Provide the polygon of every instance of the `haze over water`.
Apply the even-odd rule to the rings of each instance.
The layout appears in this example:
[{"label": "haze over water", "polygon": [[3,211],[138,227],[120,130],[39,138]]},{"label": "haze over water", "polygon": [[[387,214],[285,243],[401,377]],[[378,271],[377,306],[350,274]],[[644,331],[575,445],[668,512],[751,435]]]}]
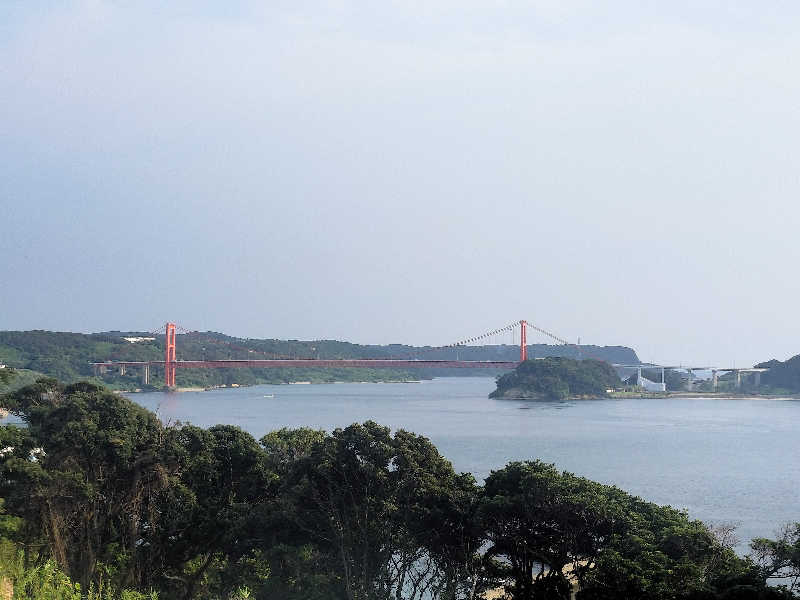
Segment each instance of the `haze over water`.
[{"label": "haze over water", "polygon": [[166,395],[162,393],[130,394],[134,401],[157,412],[164,422],[186,421],[205,427],[219,423],[236,424],[257,437],[281,427],[309,427],[330,430],[371,419],[396,429],[403,428],[429,437],[458,470],[472,472],[479,480],[511,460],[542,459],[558,467],[595,480],[616,485],[647,500],[687,509],[690,516],[711,524],[734,523],[743,543],[754,537],[771,537],[781,524],[796,519],[800,503],[800,464],[794,458],[800,454],[800,399],[706,399],[688,398],[539,402],[487,399],[495,384],[491,378],[447,378],[411,384],[370,384],[272,385]]}]

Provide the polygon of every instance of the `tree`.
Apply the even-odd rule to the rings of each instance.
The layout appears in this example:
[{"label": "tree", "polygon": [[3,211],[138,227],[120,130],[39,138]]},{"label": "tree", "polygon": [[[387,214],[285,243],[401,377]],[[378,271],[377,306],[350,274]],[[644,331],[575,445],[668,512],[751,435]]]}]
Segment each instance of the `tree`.
[{"label": "tree", "polygon": [[770,369],[762,374],[761,379],[762,384],[778,390],[785,390],[789,392],[795,392],[800,391],[800,355],[796,355],[783,362],[773,359],[769,361],[756,365],[756,367]]},{"label": "tree", "polygon": [[625,526],[620,534],[613,536],[607,546],[598,556],[595,568],[588,573],[579,596],[580,600],[608,600],[621,597],[636,599],[701,599],[722,598],[735,589],[747,589],[748,593],[757,594],[765,588],[754,577],[755,572],[750,561],[737,557],[731,547],[720,542],[711,530],[698,520],[689,520],[684,512],[647,502],[612,487],[615,498],[625,517]]},{"label": "tree", "polygon": [[731,549],[719,543],[710,530],[698,521],[690,521],[683,512],[643,501],[611,486],[603,485],[565,472],[560,474],[554,466],[537,461],[515,462],[491,474],[486,480],[481,518],[491,544],[489,553],[499,558],[508,579],[507,592],[513,600],[568,599],[574,585],[580,600],[713,598],[736,587],[758,593],[765,585],[755,579],[752,563],[737,557]]},{"label": "tree", "polygon": [[751,551],[750,556],[758,567],[760,578],[766,584],[767,580],[779,580],[782,588],[789,592],[795,592],[800,591],[800,523],[784,525],[776,540],[761,538],[754,539],[751,543]]},{"label": "tree", "polygon": [[8,367],[0,367],[0,385],[7,385],[12,380],[15,375],[15,371]]},{"label": "tree", "polygon": [[577,360],[559,357],[553,357],[542,359],[530,360],[520,363],[515,370],[500,376],[497,381],[497,388],[489,397],[515,397],[528,398],[563,399],[571,395],[582,396],[605,396],[608,389],[617,387],[621,382],[614,369],[607,363],[593,359]]},{"label": "tree", "polygon": [[101,568],[112,575],[120,586],[137,585],[144,580],[142,545],[152,529],[155,498],[168,485],[170,473],[163,459],[163,428],[155,415],[124,398],[92,384],[79,383],[64,387],[53,380],[42,380],[5,397],[7,407],[26,421],[27,428],[7,427],[0,429],[0,446],[8,449],[0,459],[0,494],[5,500],[8,512],[25,520],[21,533],[26,548],[34,548],[36,542],[47,542],[41,556],[51,555],[70,577],[87,589]]},{"label": "tree", "polygon": [[516,599],[553,598],[570,598],[571,579],[579,581],[585,580],[585,573],[593,567],[599,553],[609,542],[610,538],[622,530],[624,518],[619,506],[609,500],[604,486],[568,473],[560,474],[554,466],[537,461],[513,462],[501,470],[492,472],[486,480],[481,518],[492,546],[489,550],[490,555],[501,558],[511,582],[506,589]]},{"label": "tree", "polygon": [[[284,523],[281,539],[285,545],[302,550],[325,575],[310,583],[328,585],[327,597],[352,600],[394,598],[416,599],[430,595],[435,598],[471,598],[480,587],[479,578],[466,580],[474,572],[473,555],[480,545],[478,532],[466,517],[475,505],[476,489],[472,476],[459,476],[426,438],[402,431],[391,434],[388,428],[367,421],[364,425],[355,424],[323,437],[311,435],[306,431],[291,436],[288,431],[264,441],[268,447],[280,449],[281,456],[297,456],[288,467],[280,493]],[[301,442],[297,451],[291,449],[292,442]],[[291,571],[280,576],[285,581],[293,575]]]},{"label": "tree", "polygon": [[267,574],[257,552],[265,533],[256,523],[258,509],[271,499],[270,484],[273,477],[266,467],[266,454],[253,437],[236,426],[219,425],[206,429],[185,425],[168,430],[166,444],[169,449],[170,462],[175,465],[178,476],[176,484],[162,493],[160,508],[163,517],[157,525],[149,550],[150,563],[161,564],[160,586],[184,599],[226,596],[240,585],[256,586]]}]

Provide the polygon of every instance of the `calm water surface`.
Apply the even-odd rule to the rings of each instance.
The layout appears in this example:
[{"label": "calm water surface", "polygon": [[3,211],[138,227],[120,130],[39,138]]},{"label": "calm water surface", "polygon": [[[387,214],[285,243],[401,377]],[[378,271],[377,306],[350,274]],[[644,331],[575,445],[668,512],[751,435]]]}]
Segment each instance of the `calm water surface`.
[{"label": "calm water surface", "polygon": [[800,399],[636,399],[560,402],[534,402],[487,399],[495,380],[488,378],[444,378],[420,383],[380,384],[271,385],[203,392],[130,394],[132,400],[158,413],[164,422],[185,421],[204,427],[219,423],[236,424],[257,437],[277,428],[306,426],[328,430],[371,419],[396,429],[403,428],[429,437],[458,470],[472,472],[479,480],[512,460],[538,458],[585,477],[618,486],[651,501],[688,509],[690,516],[711,523],[735,523],[741,540],[772,535],[782,523],[800,519]]}]

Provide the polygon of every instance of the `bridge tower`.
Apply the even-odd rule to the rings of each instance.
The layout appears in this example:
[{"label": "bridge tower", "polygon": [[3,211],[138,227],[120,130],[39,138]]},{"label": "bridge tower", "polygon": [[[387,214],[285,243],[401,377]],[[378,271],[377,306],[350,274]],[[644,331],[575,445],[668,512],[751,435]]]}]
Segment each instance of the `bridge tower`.
[{"label": "bridge tower", "polygon": [[526,330],[527,324],[526,320],[520,320],[520,329],[521,333],[520,344],[520,361],[523,362],[527,359],[527,349]]},{"label": "bridge tower", "polygon": [[165,333],[165,384],[167,388],[175,387],[176,337],[176,325],[173,323],[167,323]]}]

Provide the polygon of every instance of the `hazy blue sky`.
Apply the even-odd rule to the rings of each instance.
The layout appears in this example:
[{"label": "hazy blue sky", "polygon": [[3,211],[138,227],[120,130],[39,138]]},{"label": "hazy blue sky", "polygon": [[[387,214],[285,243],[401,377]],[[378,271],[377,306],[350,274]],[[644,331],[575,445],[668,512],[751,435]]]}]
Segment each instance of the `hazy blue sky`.
[{"label": "hazy blue sky", "polygon": [[631,345],[647,360],[741,364],[799,353],[800,226],[800,6],[796,2],[642,1],[599,2],[448,0],[437,2],[101,2],[58,3],[3,0],[0,14],[0,329],[149,330],[168,319],[190,328],[254,337],[347,339],[357,342],[443,344],[523,318],[584,343]]}]

